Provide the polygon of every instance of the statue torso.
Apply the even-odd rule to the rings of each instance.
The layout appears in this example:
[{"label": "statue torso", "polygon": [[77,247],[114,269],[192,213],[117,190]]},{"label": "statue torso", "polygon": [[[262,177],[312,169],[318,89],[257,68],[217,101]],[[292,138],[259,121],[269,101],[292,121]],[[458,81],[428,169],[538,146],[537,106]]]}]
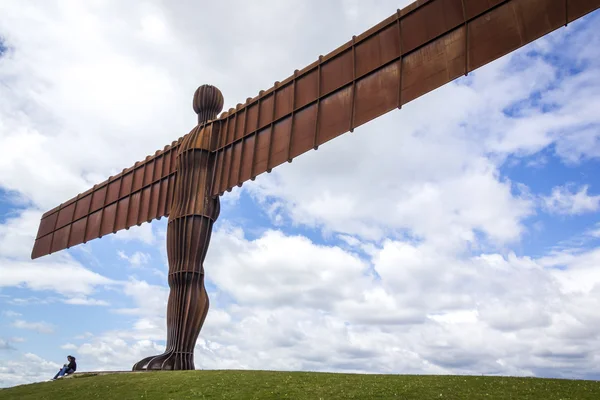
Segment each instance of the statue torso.
[{"label": "statue torso", "polygon": [[218,133],[215,124],[198,125],[184,137],[177,154],[177,179],[172,208],[169,219],[191,215],[201,215],[216,220],[220,210],[220,204],[218,196],[213,199],[210,194],[211,185],[214,179],[215,155],[210,150]]}]

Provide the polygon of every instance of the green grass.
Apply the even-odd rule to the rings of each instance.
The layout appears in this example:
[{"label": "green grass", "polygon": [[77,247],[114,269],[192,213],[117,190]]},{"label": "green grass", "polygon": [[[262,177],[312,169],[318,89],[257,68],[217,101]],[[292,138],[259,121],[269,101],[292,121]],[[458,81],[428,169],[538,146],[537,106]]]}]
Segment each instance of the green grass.
[{"label": "green grass", "polygon": [[545,400],[562,399],[600,399],[600,382],[590,381],[525,378],[464,376],[431,376],[339,374],[295,372],[241,371],[179,371],[175,372],[152,372],[129,374],[117,374],[97,376],[83,375],[56,381],[26,385],[0,390],[0,399],[38,400],[105,399],[301,399],[504,399],[541,399]]}]

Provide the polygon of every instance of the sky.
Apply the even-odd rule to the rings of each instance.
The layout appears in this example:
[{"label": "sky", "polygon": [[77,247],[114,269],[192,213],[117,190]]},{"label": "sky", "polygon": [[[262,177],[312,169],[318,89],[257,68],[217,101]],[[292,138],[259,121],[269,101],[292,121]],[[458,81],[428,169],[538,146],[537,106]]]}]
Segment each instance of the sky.
[{"label": "sky", "polygon": [[[205,265],[211,307],[195,348],[196,369],[261,369],[406,374],[471,374],[600,379],[600,173],[600,14],[596,12],[525,47],[320,147],[221,197],[222,212],[215,227]],[[124,169],[188,132],[196,122],[191,96],[200,84],[214,84],[225,94],[225,110],[282,80],[395,12],[410,1],[224,1],[220,2],[160,1],[2,1],[0,5],[0,387],[50,379],[69,354],[77,357],[79,370],[129,370],[136,361],[165,350],[167,275],[165,218],[33,261],[29,256],[42,213]]]}]

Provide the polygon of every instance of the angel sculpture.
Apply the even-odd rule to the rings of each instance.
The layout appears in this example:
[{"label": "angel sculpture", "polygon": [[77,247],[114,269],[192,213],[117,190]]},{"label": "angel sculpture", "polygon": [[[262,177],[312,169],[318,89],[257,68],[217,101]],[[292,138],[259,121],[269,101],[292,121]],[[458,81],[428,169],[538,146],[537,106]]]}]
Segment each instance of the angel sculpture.
[{"label": "angel sculpture", "polygon": [[200,86],[194,94],[193,107],[198,116],[198,125],[187,134],[144,160],[43,214],[33,249],[32,260],[157,218],[168,217],[167,237],[169,298],[167,308],[167,342],[164,354],[147,357],[133,365],[133,370],[194,370],[194,346],[209,309],[209,300],[204,284],[204,260],[209,246],[212,228],[219,215],[219,196],[273,168],[362,125],[523,46],[597,9],[600,5],[600,0],[418,0],[340,47],[265,91],[219,116],[225,100],[219,90],[211,85]]}]

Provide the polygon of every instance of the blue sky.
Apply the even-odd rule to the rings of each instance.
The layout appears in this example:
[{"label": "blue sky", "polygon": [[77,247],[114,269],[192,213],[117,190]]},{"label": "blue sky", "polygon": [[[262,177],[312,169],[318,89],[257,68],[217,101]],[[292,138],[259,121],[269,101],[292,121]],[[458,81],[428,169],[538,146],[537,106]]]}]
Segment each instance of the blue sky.
[{"label": "blue sky", "polygon": [[[600,17],[597,12],[522,49],[327,144],[224,196],[205,266],[211,307],[196,348],[196,368],[294,369],[356,372],[486,374],[594,378],[600,375],[597,307],[600,303],[600,123]],[[29,257],[40,214],[189,132],[195,117],[189,103],[193,92],[201,83],[213,83],[225,93],[226,109],[265,88],[391,14],[399,4],[383,0],[368,6],[347,0],[325,7],[315,0],[295,5],[272,2],[259,9],[233,1],[203,11],[217,14],[238,9],[226,22],[207,21],[199,28],[193,11],[175,1],[168,10],[158,3],[85,5],[39,4],[27,12],[11,1],[0,8],[0,387],[50,378],[69,353],[77,357],[81,370],[129,369],[135,361],[164,350],[166,300],[168,293],[164,219],[31,262]],[[199,42],[210,29],[224,33]],[[120,15],[124,23],[113,25],[113,15]],[[21,29],[35,24],[37,31]]]}]

